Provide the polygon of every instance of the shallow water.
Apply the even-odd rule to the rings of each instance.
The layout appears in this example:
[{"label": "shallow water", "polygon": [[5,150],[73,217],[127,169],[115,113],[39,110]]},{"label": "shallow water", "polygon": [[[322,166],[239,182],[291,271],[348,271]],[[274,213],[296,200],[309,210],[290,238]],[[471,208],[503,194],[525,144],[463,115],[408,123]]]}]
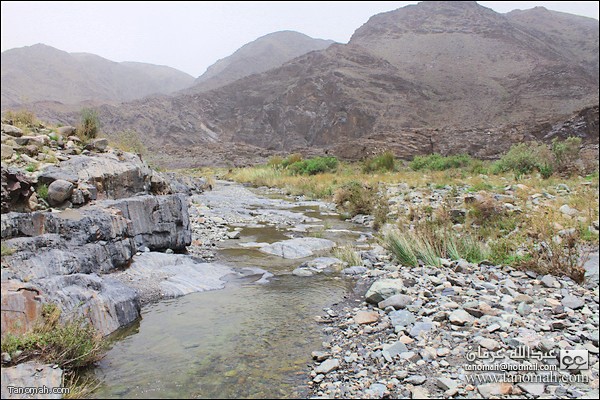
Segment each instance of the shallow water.
[{"label": "shallow water", "polygon": [[[222,242],[218,261],[235,268],[257,267],[267,270],[275,275],[267,284],[254,284],[252,278],[231,281],[224,290],[192,294],[144,307],[140,321],[117,334],[119,338],[94,372],[103,385],[93,394],[97,397],[118,398],[293,398],[304,397],[311,351],[321,348],[321,328],[314,320],[314,316],[323,314],[323,309],[341,301],[354,285],[354,279],[323,275],[307,278],[297,277],[289,273],[304,260],[287,260],[261,253],[256,249],[240,247],[238,243],[285,240],[292,235],[301,236],[307,233],[291,232],[267,225],[263,227],[243,228],[241,239]],[[324,216],[313,206],[293,207],[295,212],[308,212],[310,216],[322,219],[326,227],[319,234],[341,244],[355,241],[360,233],[330,232],[326,229],[357,229],[334,216]]]}]

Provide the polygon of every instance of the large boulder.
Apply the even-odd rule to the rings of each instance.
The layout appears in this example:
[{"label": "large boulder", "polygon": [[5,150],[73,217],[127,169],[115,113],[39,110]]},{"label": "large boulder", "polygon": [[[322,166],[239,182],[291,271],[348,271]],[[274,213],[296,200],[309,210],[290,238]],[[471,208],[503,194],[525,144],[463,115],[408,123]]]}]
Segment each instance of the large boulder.
[{"label": "large boulder", "polygon": [[52,182],[48,187],[48,200],[50,204],[54,206],[61,204],[70,198],[73,192],[74,185],[70,182],[65,180],[60,179]]},{"label": "large boulder", "polygon": [[33,327],[36,321],[41,316],[42,304],[39,290],[33,286],[16,280],[10,280],[6,281],[2,280],[1,289],[1,337],[7,332],[18,334],[24,333]]},{"label": "large boulder", "polygon": [[3,214],[12,210],[24,211],[28,210],[30,197],[34,192],[33,186],[35,182],[20,171],[20,170],[12,168],[8,168],[2,165],[0,174],[1,176],[1,211]]},{"label": "large boulder", "polygon": [[23,135],[23,131],[19,128],[15,126],[8,124],[1,123],[1,133],[3,133],[10,136],[16,137],[20,137]]},{"label": "large boulder", "polygon": [[287,259],[294,259],[312,256],[317,251],[329,250],[335,246],[335,242],[327,239],[306,237],[302,238],[296,238],[273,243],[269,245],[261,247],[259,250],[264,253],[275,255]]},{"label": "large boulder", "polygon": [[37,387],[54,388],[63,387],[63,371],[52,364],[41,364],[37,362],[25,362],[12,367],[1,369],[1,395],[2,399],[16,399],[20,398],[35,399],[60,399],[64,396],[60,394],[37,393],[33,394],[17,394],[10,391],[16,388],[24,388]]}]

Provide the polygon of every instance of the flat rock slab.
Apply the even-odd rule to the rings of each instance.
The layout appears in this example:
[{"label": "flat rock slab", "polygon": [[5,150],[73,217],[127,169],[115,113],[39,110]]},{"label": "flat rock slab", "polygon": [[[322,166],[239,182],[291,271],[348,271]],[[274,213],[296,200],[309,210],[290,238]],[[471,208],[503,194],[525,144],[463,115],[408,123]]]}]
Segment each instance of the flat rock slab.
[{"label": "flat rock slab", "polygon": [[354,321],[358,324],[368,324],[376,322],[379,320],[379,315],[380,314],[375,311],[359,311],[354,317]]},{"label": "flat rock slab", "polygon": [[259,250],[264,253],[275,255],[287,259],[297,259],[312,256],[316,250],[317,251],[329,250],[335,246],[335,242],[327,239],[307,237],[303,238],[298,238],[277,242],[260,248]]},{"label": "flat rock slab", "polygon": [[4,399],[61,399],[63,396],[59,394],[50,394],[46,393],[38,394],[17,394],[10,392],[7,386],[25,388],[23,387],[50,388],[57,388],[62,386],[63,371],[59,368],[52,368],[52,366],[33,362],[26,362],[13,367],[1,369],[1,397]]},{"label": "flat rock slab", "polygon": [[593,285],[598,285],[599,281],[600,281],[599,277],[600,273],[599,268],[599,253],[596,252],[589,255],[589,257],[583,267],[585,270],[585,281]]}]

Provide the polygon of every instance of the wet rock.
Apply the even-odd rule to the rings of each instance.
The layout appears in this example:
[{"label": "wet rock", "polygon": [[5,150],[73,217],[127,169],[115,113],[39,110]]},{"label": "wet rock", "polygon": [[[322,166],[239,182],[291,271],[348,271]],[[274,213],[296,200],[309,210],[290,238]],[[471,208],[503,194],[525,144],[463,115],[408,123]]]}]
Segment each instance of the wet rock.
[{"label": "wet rock", "polygon": [[332,257],[319,257],[312,260],[305,262],[301,264],[300,268],[308,268],[313,269],[319,271],[327,271],[329,272],[338,271],[346,264],[338,258]]},{"label": "wet rock", "polygon": [[374,282],[369,289],[365,295],[366,301],[373,304],[377,304],[392,296],[401,292],[404,287],[403,281],[400,279],[381,279]]},{"label": "wet rock", "polygon": [[303,238],[298,238],[277,242],[260,248],[259,250],[264,253],[275,255],[287,259],[294,259],[307,257],[313,255],[315,251],[329,250],[335,246],[335,242],[327,239],[307,237]]},{"label": "wet rock", "polygon": [[294,275],[300,277],[309,277],[314,275],[316,273],[306,268],[297,268],[292,271],[293,276]]},{"label": "wet rock", "polygon": [[313,351],[311,354],[312,358],[320,362],[325,360],[329,358],[330,356],[330,354],[326,352],[318,351]]}]

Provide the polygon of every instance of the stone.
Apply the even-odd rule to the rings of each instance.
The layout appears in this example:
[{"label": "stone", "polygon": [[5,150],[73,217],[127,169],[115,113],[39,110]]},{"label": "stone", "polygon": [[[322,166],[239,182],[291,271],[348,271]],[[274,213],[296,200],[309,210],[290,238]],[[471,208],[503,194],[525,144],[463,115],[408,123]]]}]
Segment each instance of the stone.
[{"label": "stone", "polygon": [[23,131],[19,128],[15,126],[8,124],[1,123],[1,132],[10,136],[15,137],[20,137],[23,135]]},{"label": "stone", "polygon": [[2,160],[9,159],[13,156],[14,152],[13,147],[3,143],[0,145],[1,149],[1,152],[0,152]]},{"label": "stone", "polygon": [[265,253],[275,255],[287,259],[294,259],[307,257],[313,255],[315,251],[329,250],[335,246],[335,242],[326,239],[307,237],[302,237],[273,243],[269,245],[260,248],[259,251]]},{"label": "stone", "polygon": [[566,295],[565,295],[561,301],[561,304],[565,307],[571,308],[571,309],[575,310],[581,308],[585,305],[585,300],[579,297],[572,295],[568,294]]},{"label": "stone", "polygon": [[354,317],[355,324],[356,323],[360,325],[365,324],[370,324],[378,321],[379,319],[379,314],[375,311],[359,311]]},{"label": "stone", "polygon": [[338,359],[328,359],[324,361],[314,369],[317,374],[322,374],[324,375],[330,372],[339,368],[340,363]]},{"label": "stone", "polygon": [[241,232],[238,230],[233,231],[227,232],[227,237],[230,239],[239,239],[241,236]]},{"label": "stone", "polygon": [[452,312],[448,317],[451,324],[462,326],[469,324],[472,324],[475,319],[474,317],[469,314],[469,313],[462,309],[457,309]]},{"label": "stone", "polygon": [[404,287],[403,281],[400,279],[381,279],[374,282],[368,290],[365,296],[367,302],[373,304],[377,304],[394,295],[399,294]]},{"label": "stone", "polygon": [[297,268],[292,271],[293,276],[294,275],[300,277],[309,277],[314,275],[315,273],[312,271],[308,269],[304,268]]},{"label": "stone", "polygon": [[422,375],[414,375],[412,376],[407,377],[409,378],[404,379],[404,382],[407,383],[414,385],[422,385],[427,379],[427,377]]},{"label": "stone", "polygon": [[1,336],[4,337],[5,333],[22,334],[31,329],[41,315],[42,309],[42,302],[40,296],[40,289],[33,285],[24,283],[17,280],[3,280],[1,287]]},{"label": "stone", "polygon": [[396,310],[400,309],[404,309],[406,306],[410,305],[413,301],[412,297],[402,294],[396,294],[378,303],[378,307],[381,309],[384,309],[388,307],[392,307],[396,309]]},{"label": "stone", "polygon": [[419,386],[417,386],[410,389],[411,393],[413,399],[429,399],[429,392],[425,387]]},{"label": "stone", "polygon": [[541,282],[545,287],[550,288],[560,288],[560,283],[552,276],[550,275],[546,275],[542,277]]},{"label": "stone", "polygon": [[411,337],[416,338],[418,338],[422,333],[426,333],[431,332],[434,328],[433,323],[429,322],[416,322],[412,328],[409,333]]},{"label": "stone", "polygon": [[367,272],[368,270],[369,269],[363,266],[351,266],[353,267],[344,268],[341,272],[342,274],[349,275],[360,275]]},{"label": "stone", "polygon": [[62,136],[67,137],[74,135],[76,132],[76,128],[72,126],[67,126],[69,125],[65,126],[64,126],[57,128],[57,132]]},{"label": "stone", "polygon": [[308,268],[320,271],[327,271],[329,272],[338,271],[346,264],[338,258],[332,257],[319,257],[312,260],[305,262],[300,265],[300,268]]},{"label": "stone", "polygon": [[54,180],[48,187],[48,200],[51,205],[60,205],[71,197],[74,187],[73,183],[63,180]]},{"label": "stone", "polygon": [[37,362],[25,362],[15,366],[1,369],[1,397],[4,399],[27,398],[32,399],[62,399],[62,394],[50,394],[46,393],[22,395],[16,395],[9,391],[9,387],[36,387],[57,388],[63,386],[63,372],[60,368],[56,368],[50,364],[41,364]]},{"label": "stone", "polygon": [[542,383],[519,383],[517,386],[525,392],[535,397],[538,397],[543,395],[545,391],[545,385]]},{"label": "stone", "polygon": [[449,378],[445,378],[441,377],[443,378],[437,378],[435,384],[436,382],[436,386],[442,390],[446,391],[447,390],[452,390],[456,388],[458,384],[455,380]]},{"label": "stone", "polygon": [[313,351],[311,354],[312,358],[320,362],[325,360],[329,358],[330,357],[329,353],[320,351]]},{"label": "stone", "polygon": [[480,346],[492,351],[496,351],[496,350],[500,349],[500,343],[495,340],[489,338],[485,338],[479,342]]},{"label": "stone", "polygon": [[559,209],[559,211],[565,215],[570,216],[577,216],[579,213],[579,211],[573,208],[566,204],[563,204]]},{"label": "stone", "polygon": [[440,348],[438,349],[437,349],[436,353],[438,357],[443,357],[448,356],[451,352],[452,351],[448,348]]},{"label": "stone", "polygon": [[405,327],[415,323],[416,319],[414,315],[410,312],[406,310],[401,310],[399,311],[394,311],[389,314],[390,319],[393,326]]},{"label": "stone", "polygon": [[104,138],[95,138],[90,141],[85,147],[86,149],[101,152],[107,151],[106,150],[108,146],[108,139]]},{"label": "stone", "polygon": [[374,383],[364,392],[365,396],[365,398],[372,399],[379,399],[383,398],[385,393],[387,389],[385,385],[378,383]]},{"label": "stone", "polygon": [[513,390],[513,386],[509,383],[504,382],[502,383],[491,383],[478,385],[477,389],[481,395],[485,398],[490,398],[493,396],[500,396],[504,395],[511,394]]},{"label": "stone", "polygon": [[405,344],[400,341],[390,344],[384,344],[383,347],[383,351],[388,353],[387,354],[392,358],[393,358],[400,354],[408,351],[408,350]]}]

